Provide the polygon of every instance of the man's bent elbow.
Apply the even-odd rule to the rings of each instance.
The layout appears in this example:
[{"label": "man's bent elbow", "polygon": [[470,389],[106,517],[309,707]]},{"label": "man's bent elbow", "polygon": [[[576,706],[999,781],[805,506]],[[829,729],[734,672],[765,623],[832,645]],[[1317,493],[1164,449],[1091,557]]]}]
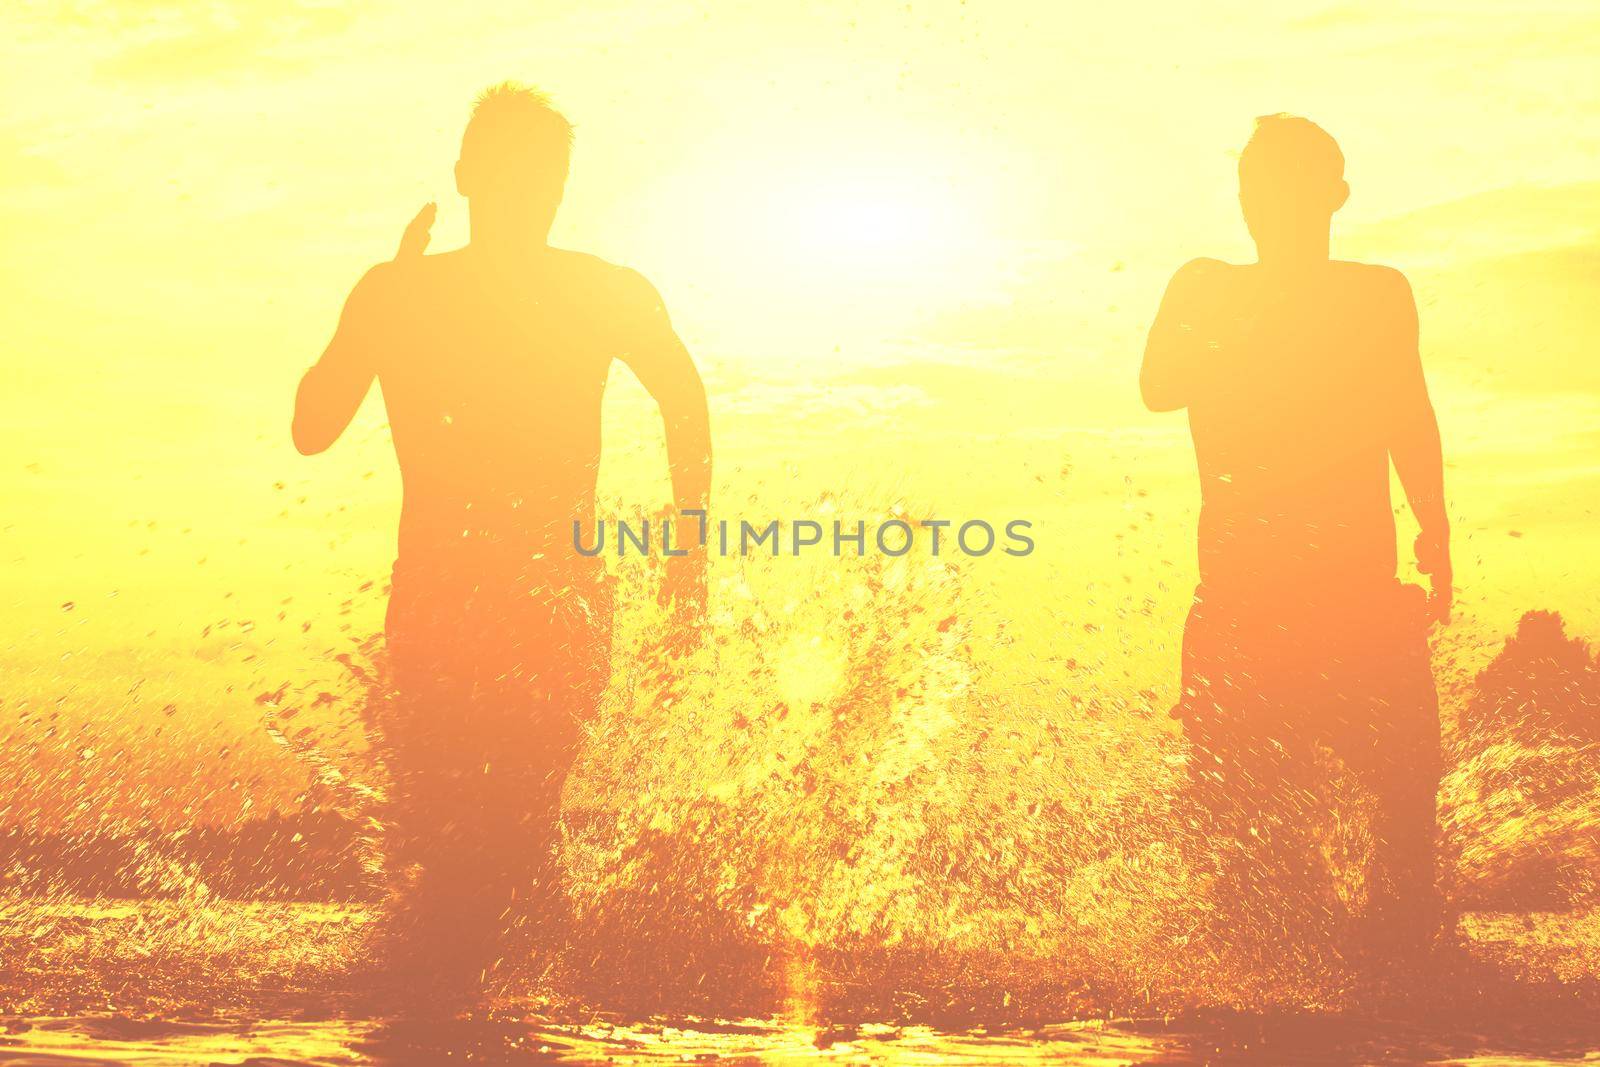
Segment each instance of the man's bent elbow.
[{"label": "man's bent elbow", "polygon": [[326,427],[320,424],[316,414],[320,400],[318,385],[320,379],[319,366],[313,366],[303,376],[296,392],[294,410],[291,425],[291,436],[296,449],[301,455],[310,456],[326,451],[338,434],[329,434]]},{"label": "man's bent elbow", "polygon": [[317,438],[295,426],[292,430],[292,436],[295,447],[301,456],[311,456],[326,451],[329,446],[329,442]]},{"label": "man's bent elbow", "polygon": [[302,456],[312,456],[326,451],[332,444],[336,436],[328,433],[324,427],[316,426],[313,421],[297,411],[291,425],[291,436],[296,449]]},{"label": "man's bent elbow", "polygon": [[1141,397],[1146,408],[1151,412],[1162,413],[1178,410],[1186,406],[1184,401],[1178,390],[1166,385],[1142,377],[1140,385]]}]

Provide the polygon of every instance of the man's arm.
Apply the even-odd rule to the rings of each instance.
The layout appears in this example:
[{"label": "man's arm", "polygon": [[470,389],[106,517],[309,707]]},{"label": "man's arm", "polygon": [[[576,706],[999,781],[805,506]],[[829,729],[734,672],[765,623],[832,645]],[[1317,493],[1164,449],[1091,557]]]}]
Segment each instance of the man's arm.
[{"label": "man's arm", "polygon": [[712,452],[706,391],[691,356],[674,331],[660,297],[652,285],[639,274],[627,270],[624,297],[628,324],[619,354],[659,406],[663,421],[677,517],[673,548],[693,549],[687,573],[669,563],[669,587],[663,590],[665,596],[703,600],[705,550],[699,541],[705,517],[683,519],[683,511],[708,509],[712,468]]},{"label": "man's arm", "polygon": [[1408,282],[1400,272],[1385,272],[1391,275],[1385,302],[1390,309],[1395,371],[1388,448],[1409,504],[1421,530],[1415,545],[1419,570],[1432,578],[1434,615],[1442,621],[1449,619],[1453,579],[1449,542],[1449,525],[1444,499],[1442,445],[1436,415],[1429,396],[1420,358],[1416,304]]},{"label": "man's arm", "polygon": [[304,456],[319,453],[331,446],[344,431],[359,408],[376,373],[378,356],[379,291],[383,284],[384,264],[371,269],[357,284],[347,300],[334,336],[319,360],[302,378],[297,393],[292,429],[295,446]]},{"label": "man's arm", "polygon": [[[371,269],[358,283],[347,300],[335,334],[320,360],[303,377],[297,393],[292,432],[297,449],[308,456],[325,450],[337,440],[356,413],[375,375],[381,344],[379,329],[383,316],[379,296],[390,268],[381,264]],[[404,230],[394,262],[420,261],[429,243],[437,206],[431,202],[425,204]]]},{"label": "man's arm", "polygon": [[1140,375],[1141,394],[1147,408],[1159,412],[1177,410],[1188,405],[1209,341],[1198,328],[1198,319],[1204,308],[1204,277],[1218,264],[1215,260],[1196,259],[1180,268],[1169,283],[1148,338]]}]

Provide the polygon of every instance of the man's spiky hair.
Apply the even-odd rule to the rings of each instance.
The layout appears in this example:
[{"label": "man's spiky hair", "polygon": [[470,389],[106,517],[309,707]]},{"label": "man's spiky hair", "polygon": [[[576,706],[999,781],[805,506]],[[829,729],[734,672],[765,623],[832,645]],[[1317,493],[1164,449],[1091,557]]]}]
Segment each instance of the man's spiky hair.
[{"label": "man's spiky hair", "polygon": [[1240,155],[1239,163],[1241,172],[1258,162],[1275,171],[1287,171],[1334,181],[1343,179],[1346,160],[1335,139],[1322,127],[1306,118],[1286,113],[1276,113],[1258,117],[1251,137]]},{"label": "man's spiky hair", "polygon": [[484,90],[475,101],[465,135],[466,142],[480,140],[487,145],[517,141],[532,144],[540,155],[546,157],[564,174],[569,164],[573,130],[571,123],[553,107],[547,95],[532,87],[512,81],[505,81]]}]

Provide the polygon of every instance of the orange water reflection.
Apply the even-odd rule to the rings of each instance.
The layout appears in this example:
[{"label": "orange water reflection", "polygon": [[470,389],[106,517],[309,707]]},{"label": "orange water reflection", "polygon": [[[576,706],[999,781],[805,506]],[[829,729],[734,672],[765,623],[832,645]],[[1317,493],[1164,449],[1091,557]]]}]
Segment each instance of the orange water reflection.
[{"label": "orange water reflection", "polygon": [[1600,1046],[1600,1013],[1593,1012],[1593,960],[1600,945],[1600,913],[1469,915],[1461,925],[1469,956],[1448,996],[1415,984],[1403,995],[1366,1000],[1357,1012],[1193,1012],[1165,1019],[1035,1022],[818,1020],[621,1017],[534,985],[506,993],[480,1014],[444,1020],[384,1020],[356,1006],[329,984],[371,924],[365,911],[345,906],[214,901],[203,908],[156,901],[45,902],[14,897],[0,901],[0,1004],[0,1064],[297,1065],[483,1063],[603,1063],[1136,1064],[1400,1062],[1439,1065],[1466,1062],[1520,1065],[1590,1062]]}]

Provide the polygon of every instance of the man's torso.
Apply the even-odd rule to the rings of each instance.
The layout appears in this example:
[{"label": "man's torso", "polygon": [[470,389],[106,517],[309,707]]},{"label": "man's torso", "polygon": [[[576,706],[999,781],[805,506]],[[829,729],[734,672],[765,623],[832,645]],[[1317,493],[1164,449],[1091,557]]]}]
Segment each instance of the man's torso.
[{"label": "man's torso", "polygon": [[624,271],[593,257],[552,249],[515,273],[491,269],[467,250],[396,263],[389,275],[378,374],[405,489],[396,572],[456,573],[471,585],[522,575],[532,558],[569,555],[571,522],[590,520],[601,449],[601,403],[612,359],[626,349],[631,314],[620,281]]},{"label": "man's torso", "polygon": [[1272,279],[1260,267],[1215,264],[1194,325],[1213,341],[1188,409],[1203,491],[1199,541],[1202,584],[1223,595],[1283,597],[1301,593],[1310,598],[1391,585],[1396,571],[1395,527],[1389,491],[1390,405],[1397,362],[1394,314],[1382,283],[1383,269],[1335,261],[1313,276],[1286,282]]}]

